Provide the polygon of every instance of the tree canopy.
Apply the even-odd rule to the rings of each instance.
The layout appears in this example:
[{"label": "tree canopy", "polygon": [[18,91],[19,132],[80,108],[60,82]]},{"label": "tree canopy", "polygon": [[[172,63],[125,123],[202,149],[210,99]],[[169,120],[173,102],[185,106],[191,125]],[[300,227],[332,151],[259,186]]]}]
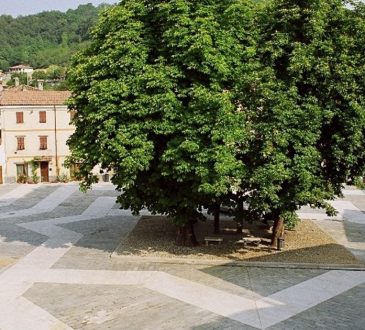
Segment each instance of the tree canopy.
[{"label": "tree canopy", "polygon": [[308,204],[313,206],[326,208],[330,215],[335,210],[326,202],[341,194],[342,184],[350,178],[362,174],[364,169],[364,127],[365,129],[363,39],[364,27],[363,4],[357,2],[352,10],[345,6],[346,2],[338,0],[324,1],[298,1],[274,0],[266,3],[259,15],[259,38],[257,54],[261,69],[256,70],[258,78],[253,84],[255,91],[242,96],[246,101],[247,111],[255,136],[251,141],[250,152],[242,155],[242,161],[247,165],[248,171],[247,181],[243,182],[243,187],[251,192],[245,198],[251,208],[269,214],[275,219],[280,217],[290,221],[295,220],[295,212],[300,206]]},{"label": "tree canopy", "polygon": [[118,199],[122,205],[137,212],[145,207],[153,212],[167,214],[180,224],[192,223],[200,217],[202,208],[213,209],[222,204],[234,204],[240,211],[245,201],[250,212],[271,217],[279,228],[283,221],[293,221],[297,208],[307,204],[332,210],[326,201],[340,195],[342,184],[349,177],[359,175],[364,170],[365,150],[363,142],[365,130],[364,93],[364,42],[364,6],[356,2],[351,10],[344,1],[334,0],[299,1],[275,0],[258,3],[250,0],[208,0],[196,2],[184,0],[159,1],[155,0],[126,0],[104,13],[93,30],[90,47],[76,55],[70,74],[70,84],[74,94],[69,106],[77,112],[75,119],[76,131],[69,141],[73,161],[80,163],[80,173],[86,187],[97,179],[90,172],[97,163],[114,172],[113,181],[123,192]]}]

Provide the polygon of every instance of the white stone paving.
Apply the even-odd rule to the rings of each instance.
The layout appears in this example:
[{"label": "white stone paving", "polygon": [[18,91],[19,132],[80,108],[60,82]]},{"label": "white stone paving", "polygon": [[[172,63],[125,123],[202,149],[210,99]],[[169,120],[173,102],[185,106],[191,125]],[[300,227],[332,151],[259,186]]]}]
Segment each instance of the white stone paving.
[{"label": "white stone paving", "polygon": [[365,196],[365,192],[364,190],[354,189],[345,189],[343,192],[344,196]]},{"label": "white stone paving", "polygon": [[[350,201],[336,200],[338,201],[330,201],[331,205],[338,211],[338,215],[331,217],[327,216],[324,212],[298,212],[299,217],[302,219],[311,219],[316,220],[317,225],[334,239],[334,240],[348,249],[359,259],[365,262],[365,242],[361,241],[355,241],[349,240],[344,225],[345,227],[346,222],[358,224],[365,226],[365,214]],[[345,189],[344,195],[356,196],[365,195],[363,191],[352,189]]]},{"label": "white stone paving", "polygon": [[[0,317],[0,329],[42,329],[43,326],[41,321],[45,319],[46,325],[45,329],[50,329],[53,327],[59,329],[69,329],[66,325],[60,324],[60,321],[50,316],[46,318],[47,312],[43,310],[39,317],[33,317],[33,320],[40,320],[39,327],[34,327],[33,323],[19,324],[20,320],[24,320],[24,315],[36,315],[40,308],[33,304],[19,303],[25,300],[22,296],[35,282],[36,277],[53,266],[60,258],[72,248],[73,244],[77,242],[83,235],[54,225],[98,218],[106,215],[115,202],[113,197],[100,197],[104,204],[98,199],[93,203],[98,204],[98,212],[94,216],[90,214],[90,210],[95,208],[92,203],[86,211],[86,216],[82,214],[78,216],[52,219],[19,224],[19,226],[39,233],[48,236],[49,239],[16,263],[16,264],[0,274]],[[58,202],[65,199],[66,192],[70,192],[69,188],[68,190],[62,190],[60,195],[54,194],[49,195],[47,204],[42,203],[41,207],[48,205],[55,207]],[[15,308],[13,304],[18,306],[18,302],[22,308]],[[48,200],[52,196],[54,200]]]},{"label": "white stone paving", "polygon": [[0,214],[0,219],[26,216],[44,213],[53,211],[56,207],[66,200],[74,193],[78,190],[78,186],[74,185],[66,185],[60,187],[44,199],[32,207],[32,208],[15,211],[7,212]]},{"label": "white stone paving", "polygon": [[365,226],[365,214],[351,202],[347,201],[331,201],[330,203],[339,213],[335,216],[329,216],[324,212],[306,212],[301,211],[297,212],[298,216],[302,219],[328,220],[346,220],[353,223],[364,224]]},{"label": "white stone paving", "polygon": [[3,207],[8,206],[12,204],[19,199],[20,199],[24,197],[28,194],[39,188],[42,185],[20,185],[16,187],[16,188],[9,192],[1,196],[0,197],[0,207]]},{"label": "white stone paving", "polygon": [[[250,297],[244,297],[236,295],[159,271],[121,271],[62,269],[52,269],[55,263],[67,253],[82,236],[82,234],[58,226],[63,224],[100,218],[106,216],[120,216],[129,213],[122,210],[111,209],[115,203],[115,197],[99,197],[80,215],[51,219],[47,219],[19,224],[22,227],[49,237],[47,241],[0,274],[0,326],[1,330],[28,329],[72,329],[46,311],[23,297],[24,293],[35,283],[51,283],[89,285],[93,284],[104,285],[138,285],[202,309],[210,311],[216,314],[260,329],[264,329],[283,321],[365,282],[365,272],[331,271],[265,297],[252,298],[254,293],[248,291]],[[72,186],[63,186],[39,203],[35,210],[51,210],[69,197],[74,191]],[[25,216],[30,213],[18,211],[17,216]],[[346,209],[350,205],[340,204]]]},{"label": "white stone paving", "polygon": [[101,183],[93,185],[92,186],[92,190],[101,191],[115,191],[117,187],[110,183]]},{"label": "white stone paving", "polygon": [[[60,321],[49,313],[38,306],[34,304],[28,300],[22,297],[18,297],[13,301],[9,301],[5,303],[0,303],[0,310],[1,322],[0,322],[2,329],[10,329],[14,330],[19,329],[27,329],[48,330],[52,329],[67,330],[73,329]],[[7,315],[17,315],[18,317],[15,325],[13,318]]]},{"label": "white stone paving", "polygon": [[267,328],[273,325],[283,321],[323,302],[351,289],[365,282],[365,272],[337,271],[330,271],[321,275],[278,292],[257,301],[257,307],[259,311],[263,329]]},{"label": "white stone paving", "polygon": [[[83,216],[90,217],[88,216],[100,217],[105,216],[112,208],[115,204],[115,198],[113,197],[99,197],[95,202],[90,205],[83,213]],[[117,215],[121,214],[120,210],[115,210],[118,211],[116,215]]]}]

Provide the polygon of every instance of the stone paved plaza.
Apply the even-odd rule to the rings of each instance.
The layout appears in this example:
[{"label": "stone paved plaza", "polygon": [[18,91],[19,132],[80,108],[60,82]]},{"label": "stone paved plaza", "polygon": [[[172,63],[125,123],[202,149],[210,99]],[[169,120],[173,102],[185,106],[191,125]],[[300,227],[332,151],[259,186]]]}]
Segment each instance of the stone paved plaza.
[{"label": "stone paved plaza", "polygon": [[[365,329],[365,271],[359,270],[278,267],[280,268],[203,264],[188,264],[138,261],[112,255],[119,243],[134,227],[139,218],[119,209],[115,202],[116,193],[111,185],[98,185],[86,194],[79,193],[77,185],[72,184],[54,185],[0,185],[0,330],[80,329],[310,329]],[[356,190],[347,190],[345,199],[334,202],[340,212],[337,217],[330,219],[320,212],[306,209],[301,210],[301,216],[314,219],[339,242],[347,247],[365,262],[365,214],[360,210],[365,210],[365,194]]]}]

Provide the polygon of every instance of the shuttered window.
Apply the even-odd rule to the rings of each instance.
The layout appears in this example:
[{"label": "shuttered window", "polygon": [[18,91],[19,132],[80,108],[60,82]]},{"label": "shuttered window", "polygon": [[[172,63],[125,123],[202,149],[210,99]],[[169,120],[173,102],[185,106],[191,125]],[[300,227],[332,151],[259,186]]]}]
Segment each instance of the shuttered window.
[{"label": "shuttered window", "polygon": [[46,150],[47,148],[47,136],[41,136],[39,137],[40,141],[40,150]]},{"label": "shuttered window", "polygon": [[24,150],[25,148],[24,137],[17,137],[17,150]]},{"label": "shuttered window", "polygon": [[17,176],[17,177],[22,176],[27,176],[28,172],[27,174],[27,166],[24,164],[16,164]]},{"label": "shuttered window", "polygon": [[23,112],[16,112],[16,123],[24,123]]},{"label": "shuttered window", "polygon": [[42,123],[46,123],[46,111],[40,111],[39,114],[39,122]]}]

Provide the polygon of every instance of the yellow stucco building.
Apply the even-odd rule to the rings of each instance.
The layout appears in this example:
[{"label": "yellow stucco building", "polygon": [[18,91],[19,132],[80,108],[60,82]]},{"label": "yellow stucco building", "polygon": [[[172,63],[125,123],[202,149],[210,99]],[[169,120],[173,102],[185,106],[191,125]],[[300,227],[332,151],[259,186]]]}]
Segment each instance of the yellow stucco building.
[{"label": "yellow stucco building", "polygon": [[64,167],[64,163],[69,151],[66,141],[74,131],[74,127],[70,123],[70,114],[65,104],[71,93],[67,91],[47,91],[25,88],[20,86],[0,91],[0,125],[1,131],[0,142],[0,182],[9,183],[16,182],[19,178],[37,176],[40,182],[51,182],[62,176],[73,176],[69,169]]}]

